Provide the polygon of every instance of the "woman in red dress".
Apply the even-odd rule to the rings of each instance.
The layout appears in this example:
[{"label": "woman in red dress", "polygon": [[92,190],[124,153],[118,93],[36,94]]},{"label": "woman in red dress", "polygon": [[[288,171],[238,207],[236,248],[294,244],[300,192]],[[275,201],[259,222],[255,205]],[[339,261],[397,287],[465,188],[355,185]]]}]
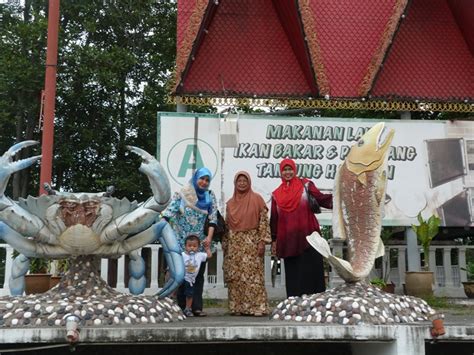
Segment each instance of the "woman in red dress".
[{"label": "woman in red dress", "polygon": [[325,291],[323,260],[322,256],[308,244],[306,237],[316,231],[320,232],[319,222],[310,208],[308,198],[305,191],[305,184],[309,193],[315,197],[321,207],[332,209],[332,194],[322,194],[309,179],[301,179],[296,176],[296,163],[290,159],[284,159],[280,164],[280,170],[282,183],[272,194],[271,216],[270,221],[273,247],[276,241],[276,255],[284,260],[287,297],[318,293]]}]

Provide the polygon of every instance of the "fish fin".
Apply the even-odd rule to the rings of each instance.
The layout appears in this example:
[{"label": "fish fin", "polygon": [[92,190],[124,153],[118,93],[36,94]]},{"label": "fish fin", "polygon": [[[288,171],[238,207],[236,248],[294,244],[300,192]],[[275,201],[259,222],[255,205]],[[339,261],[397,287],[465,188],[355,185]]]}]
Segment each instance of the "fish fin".
[{"label": "fish fin", "polygon": [[385,253],[385,247],[383,242],[382,239],[379,239],[379,241],[376,254],[375,257],[376,258],[383,256]]},{"label": "fish fin", "polygon": [[306,237],[306,238],[309,244],[320,253],[323,257],[328,258],[332,256],[330,248],[328,242],[323,238],[320,235],[317,231],[315,231],[310,235]]},{"label": "fish fin", "polygon": [[364,172],[359,175],[358,176],[358,180],[363,186],[367,186],[367,176],[365,172]]},{"label": "fish fin", "polygon": [[337,171],[334,184],[333,199],[333,209],[332,222],[333,236],[335,239],[339,239],[346,240],[346,236],[344,226],[344,222],[342,212],[342,208],[340,192],[340,172],[344,165],[340,165]]}]

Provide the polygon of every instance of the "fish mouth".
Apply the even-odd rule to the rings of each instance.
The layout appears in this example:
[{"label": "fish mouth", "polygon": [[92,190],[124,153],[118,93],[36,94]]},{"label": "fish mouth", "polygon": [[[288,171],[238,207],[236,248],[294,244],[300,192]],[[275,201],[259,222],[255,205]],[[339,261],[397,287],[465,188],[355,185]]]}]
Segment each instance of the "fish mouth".
[{"label": "fish mouth", "polygon": [[376,139],[376,150],[378,151],[383,150],[383,151],[387,149],[389,145],[390,145],[394,135],[394,129],[388,128],[384,126],[386,125],[383,122],[379,123],[381,127]]}]

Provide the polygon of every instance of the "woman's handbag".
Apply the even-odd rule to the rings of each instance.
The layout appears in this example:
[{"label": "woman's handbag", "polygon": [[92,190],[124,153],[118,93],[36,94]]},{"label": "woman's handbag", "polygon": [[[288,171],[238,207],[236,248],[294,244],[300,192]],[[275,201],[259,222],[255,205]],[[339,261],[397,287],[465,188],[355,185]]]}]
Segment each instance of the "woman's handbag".
[{"label": "woman's handbag", "polygon": [[[217,242],[221,242],[222,238],[228,231],[225,221],[218,209],[217,211],[217,222],[214,228],[213,241]],[[208,234],[209,224],[209,214],[206,218],[204,225],[204,233],[207,237]]]},{"label": "woman's handbag", "polygon": [[311,210],[314,214],[319,214],[321,213],[321,209],[319,204],[316,198],[310,193],[308,189],[307,184],[304,184],[305,191],[308,199],[309,206]]}]

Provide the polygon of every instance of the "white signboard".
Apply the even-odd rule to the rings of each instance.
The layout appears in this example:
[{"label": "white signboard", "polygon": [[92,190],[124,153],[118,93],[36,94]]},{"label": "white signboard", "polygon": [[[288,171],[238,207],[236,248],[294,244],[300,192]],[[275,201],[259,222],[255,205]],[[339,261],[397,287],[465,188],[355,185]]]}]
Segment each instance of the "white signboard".
[{"label": "white signboard", "polygon": [[[238,148],[220,148],[220,118],[216,116],[198,116],[191,114],[166,113],[159,116],[161,132],[160,143],[161,160],[170,177],[173,190],[177,190],[189,180],[195,168],[206,166],[214,173],[211,188],[220,199],[221,210],[233,192],[233,179],[236,171],[245,170],[251,175],[254,190],[262,194],[266,201],[270,203],[271,193],[280,184],[279,163],[286,156],[296,161],[299,176],[310,178],[322,192],[331,192],[334,187],[334,180],[337,169],[354,143],[374,124],[384,120],[368,119],[315,118],[278,117],[266,116],[240,116],[238,123],[239,131]],[[409,225],[416,222],[415,218],[420,211],[425,218],[436,212],[441,217],[444,225],[472,225],[472,193],[474,186],[474,123],[466,122],[451,123],[444,121],[412,121],[391,120],[385,121],[387,127],[395,129],[395,134],[389,154],[388,179],[384,225]],[[331,212],[325,211],[317,217],[323,224],[330,224]]]}]

